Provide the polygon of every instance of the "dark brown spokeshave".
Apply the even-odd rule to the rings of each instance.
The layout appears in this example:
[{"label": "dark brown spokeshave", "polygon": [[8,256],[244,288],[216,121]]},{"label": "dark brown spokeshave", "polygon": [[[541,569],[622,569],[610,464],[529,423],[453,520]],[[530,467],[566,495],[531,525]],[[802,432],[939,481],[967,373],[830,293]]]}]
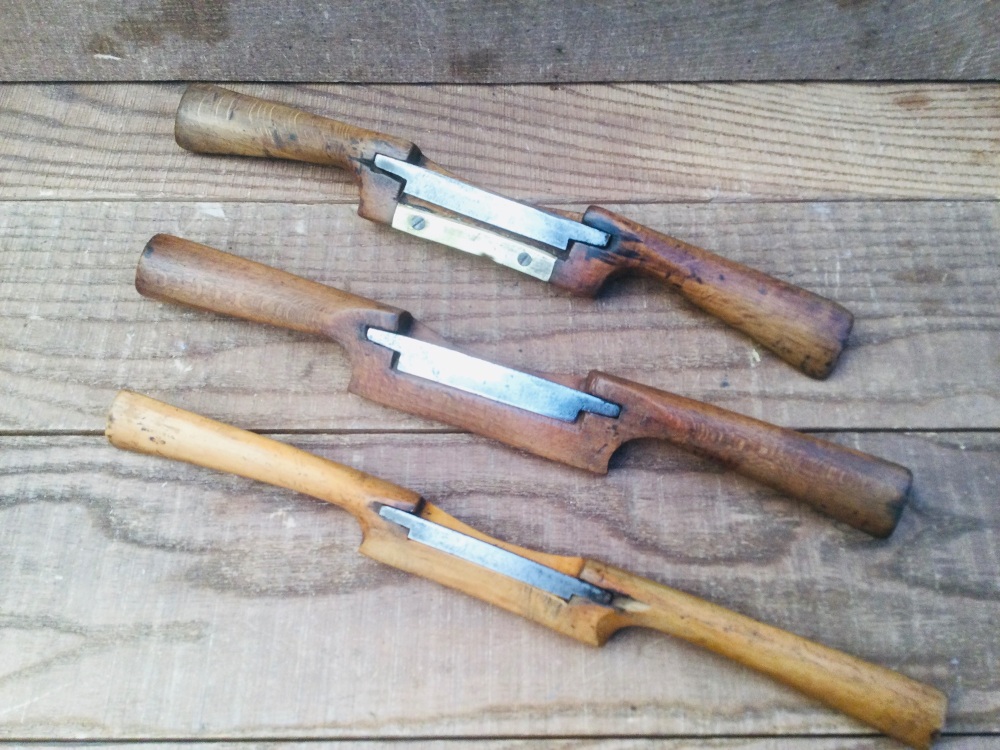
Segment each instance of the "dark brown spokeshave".
[{"label": "dark brown spokeshave", "polygon": [[405,312],[174,236],[158,235],[150,240],[137,266],[136,287],[142,295],[328,337],[344,347],[352,363],[351,392],[380,403],[475,432],[542,456],[602,474],[607,471],[610,456],[623,442],[644,437],[659,438],[723,464],[877,537],[891,534],[905,503],[912,476],[904,467],[819,439],[594,370],[585,377],[531,375],[459,352]]},{"label": "dark brown spokeshave", "polygon": [[419,237],[490,259],[505,266],[582,295],[594,296],[608,277],[627,270],[650,274],[679,290],[690,302],[743,332],[809,376],[823,378],[830,374],[846,343],[854,319],[849,311],[832,301],[633,222],[594,205],[581,215],[553,211],[512,200],[460,181],[423,156],[418,147],[406,141],[207,84],[193,84],[184,94],[177,112],[174,134],[179,145],[193,152],[275,157],[339,167],[350,172],[360,187],[359,215]]}]

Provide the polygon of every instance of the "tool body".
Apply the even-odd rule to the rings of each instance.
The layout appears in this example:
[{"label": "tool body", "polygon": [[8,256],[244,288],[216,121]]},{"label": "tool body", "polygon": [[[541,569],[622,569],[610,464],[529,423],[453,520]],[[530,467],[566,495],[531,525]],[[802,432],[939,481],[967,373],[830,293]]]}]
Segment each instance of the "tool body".
[{"label": "tool body", "polygon": [[342,168],[352,174],[360,189],[359,215],[459,250],[488,257],[503,265],[581,295],[594,296],[609,277],[628,271],[648,274],[677,289],[687,300],[746,334],[806,374],[820,379],[830,374],[847,340],[854,320],[849,310],[830,300],[631,221],[594,205],[581,214],[549,210],[505,198],[461,181],[430,161],[410,142],[207,84],[192,84],[181,99],[176,116],[175,137],[179,145],[194,152],[283,158]]},{"label": "tool body", "polygon": [[764,673],[915,748],[928,748],[943,725],[947,703],[944,693],[896,672],[867,662],[617,568],[588,559],[548,554],[512,545],[478,532],[425,500],[416,493],[282,443],[202,417],[137,394],[122,391],[112,404],[106,434],[114,446],[232,473],[301,492],[343,508],[353,515],[363,530],[362,555],[437,582],[499,606],[590,645],[603,645],[615,631],[631,626],[646,627],[687,640]]},{"label": "tool body", "polygon": [[458,352],[434,332],[413,319],[409,313],[180,238],[158,234],[146,245],[137,268],[136,289],[145,296],[328,337],[344,347],[352,365],[351,392],[382,404],[463,428],[563,463],[605,474],[610,457],[625,441],[655,437],[716,461],[870,534],[887,537],[895,526],[905,504],[912,474],[902,466],[826,441],[598,371],[583,377],[528,374]]}]

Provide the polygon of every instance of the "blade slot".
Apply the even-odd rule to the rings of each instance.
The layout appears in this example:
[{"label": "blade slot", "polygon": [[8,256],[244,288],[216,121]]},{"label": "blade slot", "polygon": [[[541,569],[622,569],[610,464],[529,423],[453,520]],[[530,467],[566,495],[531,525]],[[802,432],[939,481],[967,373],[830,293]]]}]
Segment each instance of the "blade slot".
[{"label": "blade slot", "polygon": [[621,411],[618,405],[587,393],[541,378],[410,337],[375,328],[369,328],[366,333],[367,339],[399,353],[394,364],[397,370],[494,401],[567,422],[574,422],[582,410],[608,417],[617,418]]},{"label": "blade slot", "polygon": [[408,539],[423,544],[557,596],[568,602],[574,595],[603,605],[611,604],[612,594],[608,591],[491,544],[424,519],[416,515],[388,506],[382,506],[378,512],[381,517],[408,529]]},{"label": "blade slot", "polygon": [[374,160],[376,167],[405,180],[404,193],[478,221],[545,244],[562,251],[567,250],[571,242],[579,242],[598,247],[606,247],[610,240],[610,235],[593,227],[487,191],[422,167],[377,153]]}]

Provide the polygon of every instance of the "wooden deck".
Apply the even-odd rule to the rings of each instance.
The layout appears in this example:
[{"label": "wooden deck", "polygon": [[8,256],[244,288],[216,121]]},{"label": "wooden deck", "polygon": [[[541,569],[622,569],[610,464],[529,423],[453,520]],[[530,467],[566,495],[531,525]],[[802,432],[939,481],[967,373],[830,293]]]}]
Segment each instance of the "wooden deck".
[{"label": "wooden deck", "polygon": [[[355,216],[356,188],[335,171],[291,163],[191,155],[173,144],[172,115],[184,86],[176,83],[8,83],[0,89],[0,745],[93,742],[212,748],[307,741],[311,747],[510,748],[817,750],[896,747],[864,727],[724,660],[650,632],[624,632],[599,651],[359,556],[351,517],[300,495],[110,448],[102,434],[107,407],[121,387],[279,438],[409,487],[486,532],[530,546],[605,560],[923,680],[949,693],[951,704],[942,748],[980,748],[1000,745],[1000,88],[954,71],[939,83],[599,83],[511,85],[234,84],[240,91],[274,98],[415,141],[434,160],[471,181],[515,197],[573,208],[595,203],[839,301],[858,316],[848,351],[829,381],[813,382],[652,282],[623,278],[596,300],[577,299],[492,264],[414,240]],[[131,285],[143,243],[157,231],[178,234],[409,310],[459,345],[515,367],[577,373],[601,369],[869,451],[913,468],[916,488],[896,534],[878,542],[686,453],[649,441],[624,447],[606,478],[561,466],[351,397],[345,356],[329,342],[146,300]],[[997,61],[976,50],[983,77],[996,79]],[[8,79],[28,78],[7,63]]]}]

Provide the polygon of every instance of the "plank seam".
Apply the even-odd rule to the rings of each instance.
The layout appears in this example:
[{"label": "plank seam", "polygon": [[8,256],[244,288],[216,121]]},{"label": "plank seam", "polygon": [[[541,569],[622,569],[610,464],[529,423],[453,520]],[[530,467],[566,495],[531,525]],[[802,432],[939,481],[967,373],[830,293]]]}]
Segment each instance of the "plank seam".
[{"label": "plank seam", "polygon": [[[736,205],[805,205],[821,203],[844,205],[859,204],[943,204],[950,203],[995,204],[1000,203],[1000,188],[996,197],[977,196],[971,197],[954,196],[930,197],[884,197],[852,198],[830,197],[778,199],[738,199],[714,198],[702,200],[646,199],[580,201],[556,200],[545,200],[544,205],[548,207],[569,209],[592,204],[623,206],[644,206],[669,205],[673,206]],[[334,199],[309,201],[293,201],[270,199],[257,200],[218,198],[209,196],[185,198],[152,196],[148,198],[84,197],[71,197],[34,196],[18,198],[7,198],[0,200],[0,205],[27,203],[92,203],[137,204],[160,203],[192,204],[213,203],[224,205],[348,206],[356,206],[359,201]]]},{"label": "plank seam", "polygon": [[[391,744],[415,742],[462,742],[477,741],[506,742],[522,740],[535,741],[568,740],[572,741],[624,739],[661,741],[666,740],[755,740],[766,739],[794,741],[881,738],[880,734],[859,732],[853,733],[810,734],[795,733],[783,734],[760,733],[742,734],[556,734],[444,735],[383,736],[376,735],[320,736],[270,735],[233,737],[216,735],[208,737],[178,736],[90,739],[42,738],[0,738],[0,746],[19,744],[37,745],[54,744],[78,747],[83,745],[178,744],[211,744],[232,743],[245,744],[267,742],[302,743],[322,743],[371,742]],[[940,738],[1000,738],[1000,731],[965,732],[961,731],[943,731]]]},{"label": "plank seam", "polygon": [[[281,435],[298,436],[332,436],[399,435],[464,435],[477,436],[472,432],[445,428],[439,429],[328,429],[292,428],[288,429],[269,428],[265,429],[248,429],[252,433],[269,436]],[[1000,434],[1000,427],[987,427],[907,428],[874,428],[856,427],[816,428],[802,429],[790,427],[798,432],[815,435],[857,434],[876,435],[880,434],[889,435],[968,434],[980,434],[985,435]],[[102,437],[105,430],[57,430],[0,430],[0,438]]]},{"label": "plank seam", "polygon": [[76,79],[10,78],[2,81],[3,85],[20,86],[53,85],[179,85],[200,82],[228,85],[332,86],[337,85],[372,87],[396,87],[403,86],[411,88],[458,87],[473,89],[487,89],[501,86],[552,87],[639,85],[661,86],[668,85],[700,86],[723,85],[831,85],[864,87],[885,85],[911,86],[932,85],[959,86],[963,84],[986,86],[1000,83],[1000,77],[938,78],[782,78],[684,79],[633,78],[615,79],[501,79],[484,82],[471,82],[459,79],[443,79],[430,81],[345,79],[325,80],[306,79],[300,80],[262,78],[250,79],[206,78],[91,78]]}]

